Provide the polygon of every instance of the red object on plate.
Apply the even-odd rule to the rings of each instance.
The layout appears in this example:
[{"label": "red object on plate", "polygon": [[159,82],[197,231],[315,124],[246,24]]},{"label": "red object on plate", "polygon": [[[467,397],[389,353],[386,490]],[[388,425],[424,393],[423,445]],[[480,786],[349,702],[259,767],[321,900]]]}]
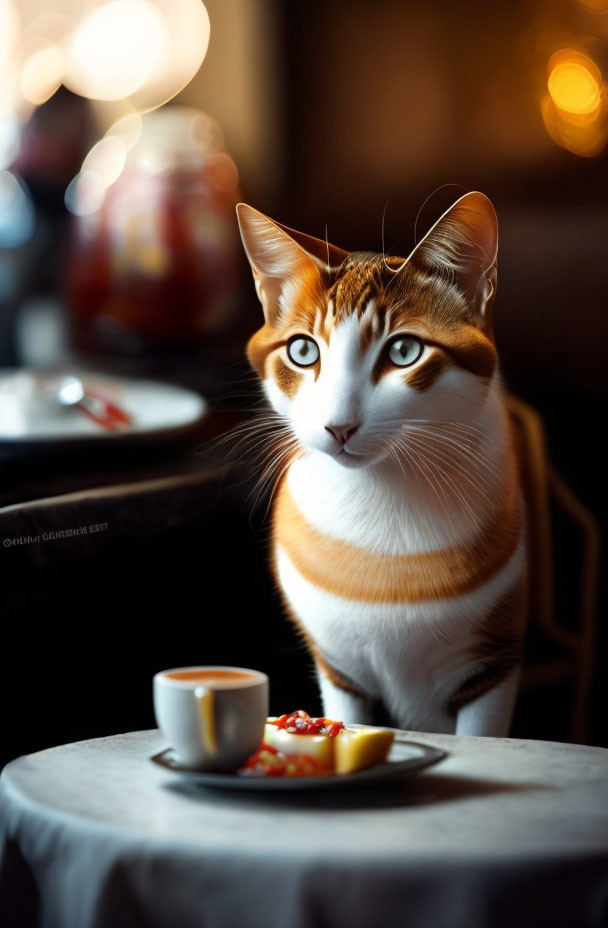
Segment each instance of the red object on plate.
[{"label": "red object on plate", "polygon": [[345,727],[343,721],[335,721],[325,717],[320,717],[316,718],[312,717],[304,710],[297,710],[289,714],[285,714],[268,723],[283,729],[290,733],[311,735],[320,734],[330,737],[336,737]]},{"label": "red object on plate", "polygon": [[76,405],[92,420],[106,429],[114,431],[132,425],[132,417],[104,395],[96,391],[87,390],[82,400]]},{"label": "red object on plate", "polygon": [[239,770],[239,774],[249,776],[312,776],[325,774],[331,772],[312,757],[308,755],[286,755],[267,743],[262,743],[257,752],[250,756]]}]

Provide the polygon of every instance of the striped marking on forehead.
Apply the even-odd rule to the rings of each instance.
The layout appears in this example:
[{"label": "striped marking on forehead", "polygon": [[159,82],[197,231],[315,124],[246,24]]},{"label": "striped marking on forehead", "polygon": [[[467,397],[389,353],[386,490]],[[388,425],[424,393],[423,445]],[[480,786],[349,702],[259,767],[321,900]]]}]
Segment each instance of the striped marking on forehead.
[{"label": "striped marking on forehead", "polygon": [[333,272],[333,279],[328,290],[328,300],[332,301],[334,307],[336,323],[340,321],[348,315],[355,313],[359,319],[365,312],[370,301],[374,300],[377,306],[383,290],[382,271],[383,267],[382,256],[371,253],[353,253]]},{"label": "striped marking on forehead", "polygon": [[362,352],[365,352],[373,342],[379,339],[388,337],[390,330],[390,314],[387,310],[386,305],[377,298],[369,300],[367,306],[360,319],[360,342]]},{"label": "striped marking on forehead", "polygon": [[[406,331],[413,322],[422,322],[430,336],[424,339],[444,353],[444,364],[435,358],[429,370],[423,364],[412,385],[417,390],[428,389],[449,362],[484,378],[491,378],[497,363],[496,350],[491,340],[468,320],[468,304],[458,289],[448,281],[392,258],[387,259],[388,269],[382,256],[370,253],[354,253],[338,267],[329,270],[323,280],[311,273],[289,282],[280,296],[281,314],[273,325],[268,324],[249,341],[248,354],[255,369],[262,373],[267,356],[297,330],[310,334],[329,345],[333,332],[348,319],[357,325],[360,352],[364,354],[376,343],[388,339],[393,332]],[[284,387],[288,383],[283,375]]]}]

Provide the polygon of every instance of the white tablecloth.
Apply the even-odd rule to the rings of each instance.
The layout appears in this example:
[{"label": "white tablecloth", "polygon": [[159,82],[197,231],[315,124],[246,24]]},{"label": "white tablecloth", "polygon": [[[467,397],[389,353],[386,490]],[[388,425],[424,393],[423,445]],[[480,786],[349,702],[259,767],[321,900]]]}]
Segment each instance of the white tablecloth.
[{"label": "white tablecloth", "polygon": [[0,924],[9,928],[40,924],[44,928],[165,928],[440,928],[605,927],[608,923],[608,750],[552,743],[414,734],[414,738],[448,750],[450,758],[407,782],[368,790],[274,794],[230,793],[195,787],[147,760],[166,745],[156,730],[67,745],[20,758],[5,768],[0,779]]}]

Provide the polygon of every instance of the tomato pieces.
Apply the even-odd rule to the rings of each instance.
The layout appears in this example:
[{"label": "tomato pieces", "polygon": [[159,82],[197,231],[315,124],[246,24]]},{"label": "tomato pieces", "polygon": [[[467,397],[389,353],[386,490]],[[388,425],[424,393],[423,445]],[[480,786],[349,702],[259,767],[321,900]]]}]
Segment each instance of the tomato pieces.
[{"label": "tomato pieces", "polygon": [[340,721],[334,721],[326,717],[313,718],[308,713],[303,710],[297,710],[289,714],[285,714],[268,723],[293,734],[319,735],[324,735],[330,737],[336,737],[344,728],[344,723]]},{"label": "tomato pieces", "polygon": [[286,761],[285,756],[280,753],[277,749],[270,745],[262,743],[257,751],[248,758],[238,772],[247,775],[281,776],[285,773]]},{"label": "tomato pieces", "polygon": [[330,772],[309,755],[285,755],[272,746],[262,743],[258,751],[249,757],[238,771],[239,775],[250,776],[309,776],[320,775]]}]

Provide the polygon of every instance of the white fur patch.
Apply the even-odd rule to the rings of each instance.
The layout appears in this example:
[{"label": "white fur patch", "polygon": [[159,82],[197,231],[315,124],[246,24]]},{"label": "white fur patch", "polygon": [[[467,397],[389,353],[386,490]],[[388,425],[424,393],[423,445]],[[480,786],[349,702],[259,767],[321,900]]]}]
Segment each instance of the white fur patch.
[{"label": "white fur patch", "polygon": [[[449,483],[429,480],[424,469],[412,467],[402,470],[393,463],[347,470],[334,457],[314,450],[307,457],[294,462],[288,473],[288,487],[297,507],[311,525],[319,531],[376,553],[397,554],[419,553],[466,542],[476,534],[477,526]],[[471,458],[458,448],[459,433],[450,430],[449,417],[443,443],[429,460],[444,469],[449,455],[460,455],[461,466],[468,469],[461,481],[461,490],[466,500],[476,482],[482,487],[487,499],[494,502],[505,479],[504,468],[507,462],[503,452],[504,435],[501,440],[501,413],[498,383],[485,403],[484,413],[475,426],[485,438]],[[444,414],[438,401],[432,415],[439,421]],[[465,372],[451,371],[457,379],[473,378]],[[419,449],[423,433],[414,430],[413,435]],[[444,508],[450,504],[450,522],[446,521]],[[437,484],[442,492],[438,498],[435,488]],[[449,492],[455,498],[449,501]]]},{"label": "white fur patch", "polygon": [[342,599],[312,584],[300,574],[281,547],[277,547],[277,568],[280,583],[294,612],[330,663],[373,697],[382,699],[401,727],[419,727],[426,724],[431,731],[452,730],[453,725],[442,708],[466,675],[467,666],[471,665],[470,651],[476,627],[491,608],[515,583],[525,569],[525,547],[523,536],[516,550],[504,567],[485,585],[465,596],[407,604],[376,604]]}]

